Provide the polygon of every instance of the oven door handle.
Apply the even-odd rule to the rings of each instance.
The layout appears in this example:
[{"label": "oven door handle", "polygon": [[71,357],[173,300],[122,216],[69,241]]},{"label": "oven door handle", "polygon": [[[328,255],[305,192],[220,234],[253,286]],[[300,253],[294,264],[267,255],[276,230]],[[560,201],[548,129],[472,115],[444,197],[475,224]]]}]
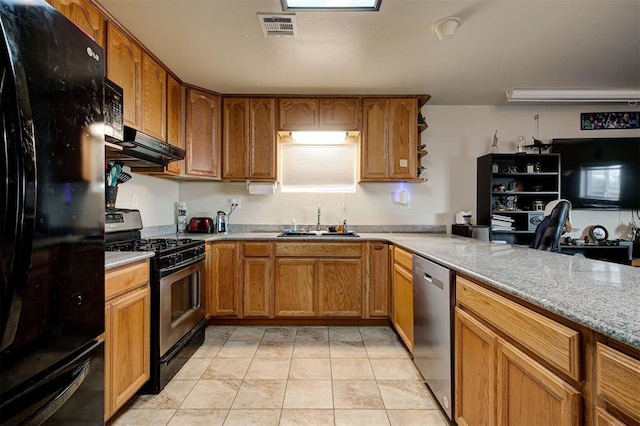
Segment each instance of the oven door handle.
[{"label": "oven door handle", "polygon": [[192,259],[185,263],[181,263],[170,267],[160,269],[159,272],[160,277],[162,278],[172,274],[173,273],[187,268],[202,261],[205,259],[205,255],[203,254]]}]

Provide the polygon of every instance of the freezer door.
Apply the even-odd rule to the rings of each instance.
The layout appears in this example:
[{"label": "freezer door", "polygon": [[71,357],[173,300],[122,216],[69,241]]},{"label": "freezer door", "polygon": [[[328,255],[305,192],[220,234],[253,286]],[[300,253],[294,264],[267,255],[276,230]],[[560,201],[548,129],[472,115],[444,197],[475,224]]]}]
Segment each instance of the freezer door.
[{"label": "freezer door", "polygon": [[0,404],[4,404],[17,389],[78,351],[104,331],[104,140],[102,124],[102,111],[104,68],[101,48],[44,1],[15,0],[0,3],[0,76],[2,159],[1,239],[0,326]]}]

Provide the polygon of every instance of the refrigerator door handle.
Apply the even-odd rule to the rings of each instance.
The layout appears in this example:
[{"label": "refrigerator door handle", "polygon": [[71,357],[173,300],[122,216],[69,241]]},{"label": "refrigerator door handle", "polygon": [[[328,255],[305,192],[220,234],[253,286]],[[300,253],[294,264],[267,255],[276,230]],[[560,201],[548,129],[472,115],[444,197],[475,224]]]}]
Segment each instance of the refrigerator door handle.
[{"label": "refrigerator door handle", "polygon": [[[0,286],[0,351],[5,349],[13,343],[19,323],[22,307],[22,296],[23,286],[27,279],[31,258],[32,242],[35,225],[34,221],[36,204],[34,188],[36,184],[36,165],[34,132],[24,70],[19,61],[12,60],[9,46],[13,43],[0,27],[0,53],[3,57],[0,72],[0,100],[2,108],[0,126],[4,147],[2,158],[6,175],[2,176],[6,187],[2,213],[2,272]],[[13,62],[15,67],[9,66]]]}]

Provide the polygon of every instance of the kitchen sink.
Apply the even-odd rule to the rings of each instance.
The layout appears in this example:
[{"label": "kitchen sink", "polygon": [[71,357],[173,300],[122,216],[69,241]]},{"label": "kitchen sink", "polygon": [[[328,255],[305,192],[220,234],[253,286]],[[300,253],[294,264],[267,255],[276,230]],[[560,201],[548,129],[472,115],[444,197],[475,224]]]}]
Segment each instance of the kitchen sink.
[{"label": "kitchen sink", "polygon": [[276,236],[279,237],[312,237],[310,236],[319,237],[359,237],[359,235],[354,232],[341,233],[333,232],[324,232],[320,233],[316,232],[284,232]]}]

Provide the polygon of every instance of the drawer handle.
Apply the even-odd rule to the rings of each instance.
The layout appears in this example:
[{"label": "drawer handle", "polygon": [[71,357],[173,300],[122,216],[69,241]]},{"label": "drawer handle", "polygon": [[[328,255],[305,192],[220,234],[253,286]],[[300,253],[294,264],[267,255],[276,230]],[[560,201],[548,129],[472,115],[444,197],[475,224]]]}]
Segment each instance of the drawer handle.
[{"label": "drawer handle", "polygon": [[431,283],[433,283],[433,280],[431,275],[427,273],[424,273],[424,277],[423,278],[427,281]]}]

